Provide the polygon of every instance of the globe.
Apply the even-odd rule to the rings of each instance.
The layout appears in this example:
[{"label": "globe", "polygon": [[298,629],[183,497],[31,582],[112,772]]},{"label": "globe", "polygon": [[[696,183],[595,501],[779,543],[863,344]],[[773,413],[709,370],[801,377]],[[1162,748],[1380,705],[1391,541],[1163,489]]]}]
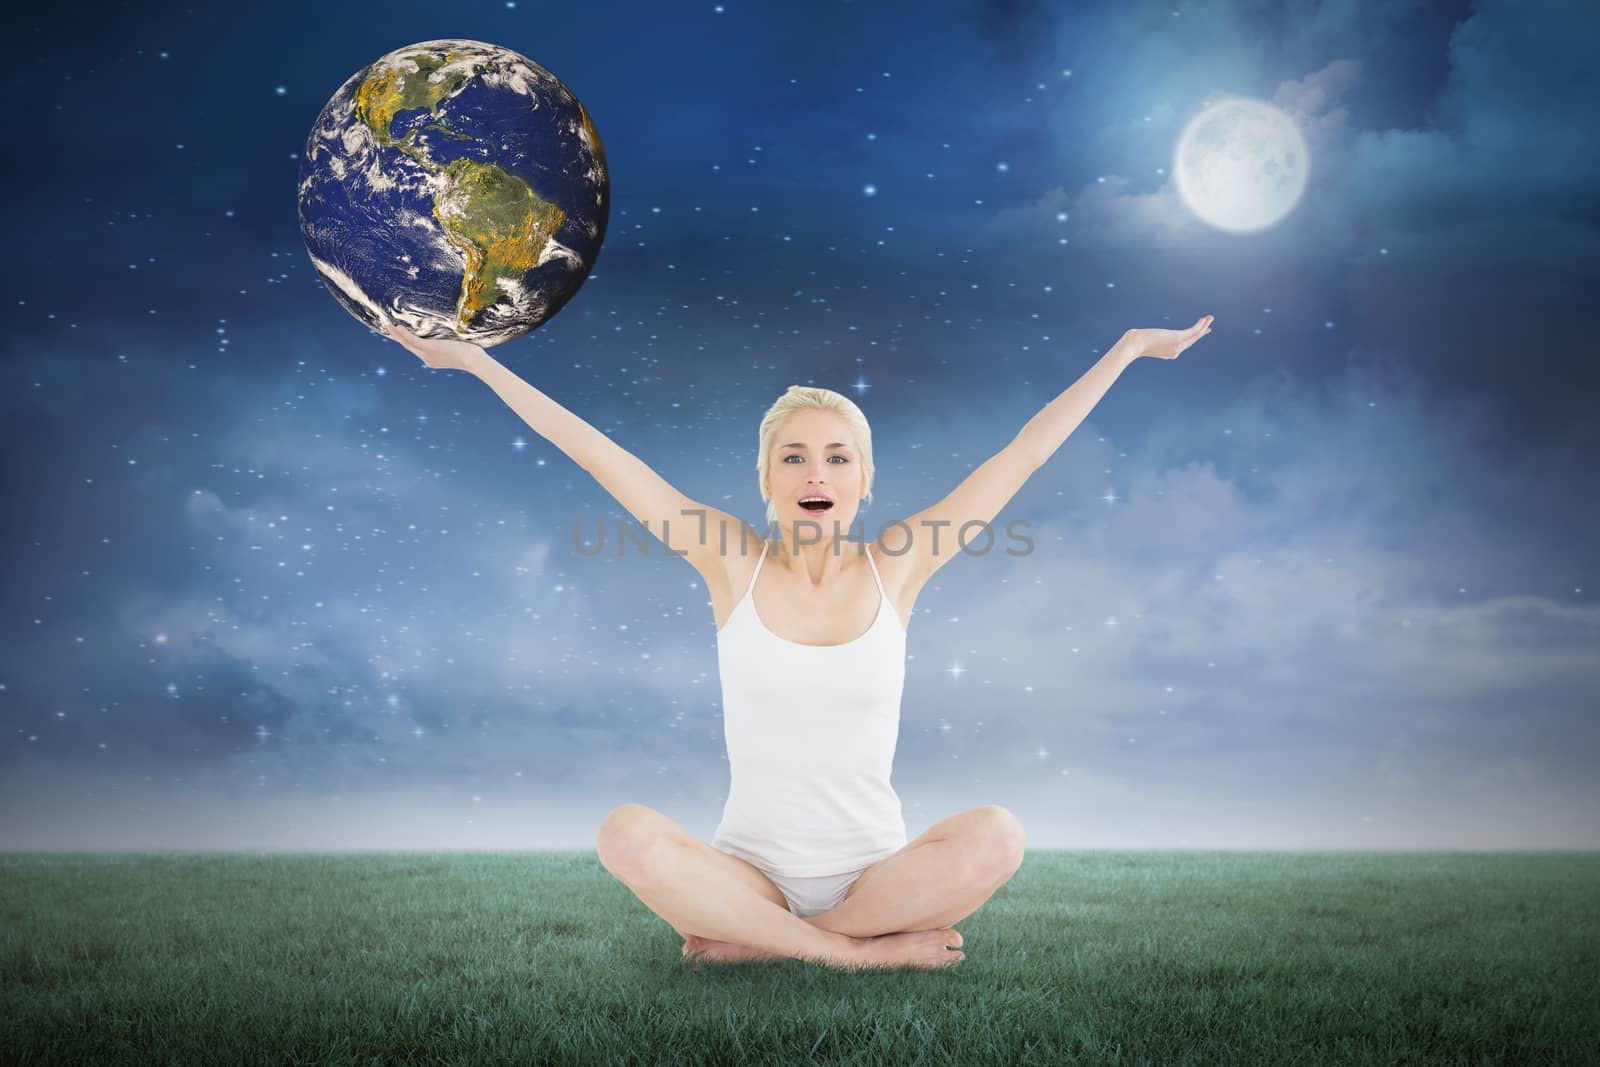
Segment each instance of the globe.
[{"label": "globe", "polygon": [[308,138],[299,171],[299,220],[310,259],[326,287],[344,308],[370,328],[380,329],[385,317],[421,336],[457,337],[488,348],[527,334],[561,309],[590,274],[605,234],[609,211],[609,182],[603,147],[583,104],[553,74],[516,51],[473,40],[434,40],[396,49],[350,77],[324,106]]}]

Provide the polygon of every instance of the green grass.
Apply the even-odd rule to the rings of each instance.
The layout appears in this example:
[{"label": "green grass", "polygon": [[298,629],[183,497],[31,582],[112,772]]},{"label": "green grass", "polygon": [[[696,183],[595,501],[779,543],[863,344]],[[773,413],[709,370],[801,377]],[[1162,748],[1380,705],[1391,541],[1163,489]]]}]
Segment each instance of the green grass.
[{"label": "green grass", "polygon": [[1031,853],[1012,880],[959,926],[968,958],[952,970],[849,974],[797,960],[692,967],[680,958],[681,939],[600,866],[593,853],[304,855],[197,854],[0,856],[0,1060],[15,1063],[643,1063],[1211,1064],[1600,1063],[1600,856],[1593,854]]}]

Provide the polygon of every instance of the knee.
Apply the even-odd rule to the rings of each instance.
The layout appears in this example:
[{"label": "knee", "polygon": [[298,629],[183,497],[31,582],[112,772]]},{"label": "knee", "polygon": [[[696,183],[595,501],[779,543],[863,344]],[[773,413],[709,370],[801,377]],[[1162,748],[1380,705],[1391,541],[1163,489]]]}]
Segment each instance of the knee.
[{"label": "knee", "polygon": [[625,803],[615,808],[603,819],[596,832],[596,848],[602,865],[615,874],[620,867],[634,865],[642,855],[649,841],[649,836],[644,831],[649,818],[654,813],[646,806],[635,803]]},{"label": "knee", "polygon": [[1026,839],[1022,823],[1012,812],[1000,805],[986,805],[979,809],[983,813],[986,868],[991,877],[1009,878],[1019,868],[1024,858]]}]

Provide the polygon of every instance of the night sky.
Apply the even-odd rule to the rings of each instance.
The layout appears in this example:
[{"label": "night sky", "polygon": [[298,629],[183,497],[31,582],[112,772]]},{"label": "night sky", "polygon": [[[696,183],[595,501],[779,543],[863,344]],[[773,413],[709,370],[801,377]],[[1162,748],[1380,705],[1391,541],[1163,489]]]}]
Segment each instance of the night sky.
[{"label": "night sky", "polygon": [[[308,4],[33,8],[13,33],[8,177],[12,246],[4,373],[4,642],[0,660],[0,847],[19,849],[591,848],[601,818],[627,800],[653,806],[708,841],[728,792],[713,617],[694,568],[662,551],[586,554],[579,543],[632,517],[472,374],[434,369],[354,320],[316,277],[298,227],[295,175],[313,120],[344,80],[393,48],[449,36],[498,43],[548,68],[583,101],[605,145],[613,202],[592,277],[553,319],[491,354],[702,501],[763,525],[755,467],[759,416],[792,383],[823,385],[855,398],[872,423],[877,479],[867,523],[908,515],[941,499],[1133,327],[1179,327],[1213,313],[1214,331],[1175,361],[1138,360],[995,521],[1027,521],[1034,550],[954,559],[916,601],[894,777],[912,836],[955,811],[996,802],[1020,816],[1032,848],[1543,849],[1600,845],[1600,581],[1594,475],[1600,376],[1588,305],[1600,281],[1597,10],[1588,3],[816,3]],[[1226,96],[1264,101],[1290,117],[1309,147],[1309,184],[1282,221],[1250,233],[1210,226],[1176,192],[1173,150],[1190,119]]]}]

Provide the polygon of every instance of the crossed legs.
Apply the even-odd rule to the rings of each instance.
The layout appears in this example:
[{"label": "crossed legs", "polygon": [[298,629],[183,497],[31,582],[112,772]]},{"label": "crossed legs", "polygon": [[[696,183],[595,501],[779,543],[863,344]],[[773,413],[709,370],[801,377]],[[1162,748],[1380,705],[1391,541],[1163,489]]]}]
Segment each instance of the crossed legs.
[{"label": "crossed legs", "polygon": [[971,914],[1014,874],[1023,859],[1024,837],[1020,822],[1001,806],[984,805],[940,821],[897,852],[868,868],[851,886],[843,901],[831,911],[803,919],[792,914],[781,891],[754,866],[702,843],[669,818],[640,804],[623,804],[609,814],[596,833],[600,863],[686,939],[693,937],[750,947],[778,957],[805,956],[821,960],[853,958],[866,940],[904,932],[940,930]]}]

